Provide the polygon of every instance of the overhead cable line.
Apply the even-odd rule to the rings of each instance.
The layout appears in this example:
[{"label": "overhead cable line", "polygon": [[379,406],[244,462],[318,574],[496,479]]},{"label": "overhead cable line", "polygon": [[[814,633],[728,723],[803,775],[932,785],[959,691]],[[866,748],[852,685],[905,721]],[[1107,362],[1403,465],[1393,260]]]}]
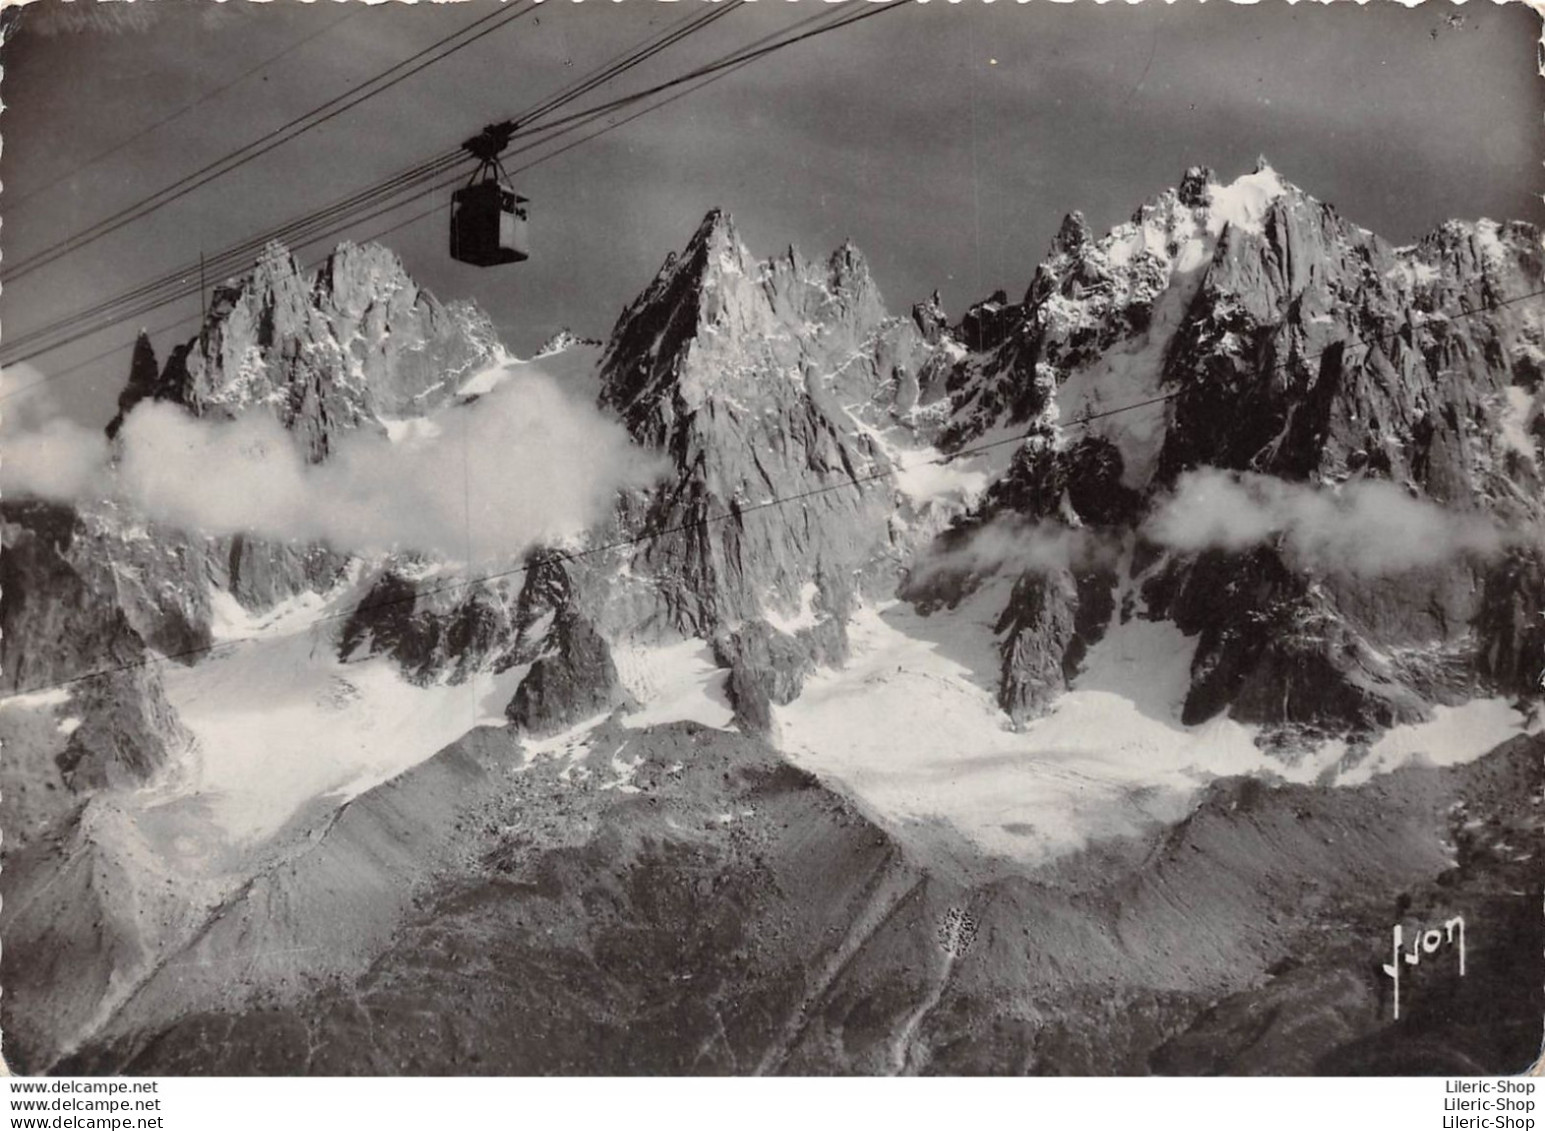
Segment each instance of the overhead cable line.
[{"label": "overhead cable line", "polygon": [[[363,5],[355,4],[341,17],[306,35],[233,78],[108,148],[98,152],[51,179],[53,184],[73,179],[86,169],[114,155],[135,142],[212,100],[302,47],[327,34],[366,9]],[[47,191],[53,185],[45,185],[12,199],[7,208],[14,210]]]},{"label": "overhead cable line", "polygon": [[[560,148],[516,167],[511,175],[526,171],[604,133],[622,127],[636,119],[668,105],[728,76],[736,69],[732,68],[717,73],[658,102],[652,104]],[[0,391],[0,402],[26,393],[51,381],[63,379],[85,369],[90,365],[119,353],[132,343],[126,340],[66,368],[52,372],[45,377],[13,390]],[[437,205],[363,237],[367,241],[374,241],[442,212],[441,206]],[[184,317],[141,333],[156,335],[200,321],[200,312],[194,312]],[[391,212],[412,203],[412,199],[391,206]],[[307,265],[306,270],[316,269],[325,259]]]},{"label": "overhead cable line", "polygon": [[[220,276],[229,268],[228,257],[251,253],[275,238],[302,246],[382,215],[453,184],[459,175],[443,176],[444,171],[468,159],[460,149],[402,174],[386,186],[366,191],[280,229],[255,238],[215,258],[206,269]],[[0,359],[0,365],[31,360],[199,290],[195,263],[155,282],[12,339]],[[782,48],[902,6],[906,0],[894,0],[888,5],[855,13],[819,11],[796,26],[827,17],[826,25],[798,35],[775,32],[710,64],[654,86],[525,131],[517,131],[516,136],[545,135],[518,148],[516,154],[533,150],[604,116],[677,87],[711,77],[732,71]],[[411,194],[384,206],[379,201],[405,192]],[[375,210],[359,217],[358,208],[373,206]]]},{"label": "overhead cable line", "polygon": [[210,164],[139,201],[21,260],[2,276],[6,286],[56,260],[162,208],[189,193],[321,125],[535,10],[530,0],[514,0],[509,7],[495,10],[360,84]]},{"label": "overhead cable line", "polygon": [[[187,263],[164,276],[85,309],[76,310],[48,324],[8,339],[3,355],[5,364],[30,359],[197,291],[200,278],[210,274],[220,278],[249,267],[252,255],[274,241],[298,247],[358,223],[357,213],[397,194],[407,191],[470,161],[470,155],[460,146],[409,169],[380,184],[338,200],[323,209],[257,235],[204,260]],[[630,52],[619,53],[613,60],[527,112],[527,118],[538,117],[586,93],[598,81],[609,81],[733,10],[742,0],[690,17],[681,25],[667,29]],[[437,180],[432,188],[407,199],[413,200],[450,182]],[[379,209],[365,219],[381,214]]]},{"label": "overhead cable line", "polygon": [[[527,561],[507,569],[477,575],[375,601],[367,599],[344,610],[312,618],[297,630],[304,632],[332,622],[524,574],[537,564],[582,560],[658,540],[671,535],[739,521],[747,515],[892,478],[927,466],[939,466],[1011,444],[1021,444],[1039,434],[1039,421],[1021,434],[970,445],[946,454],[887,467],[789,495],[773,497],[717,514],[640,532],[580,550],[547,552],[540,562]],[[214,653],[275,637],[256,634],[144,658],[0,696],[0,702],[53,690],[149,666]],[[1083,415],[1057,427],[1066,429],[1086,426],[1092,422],[1179,398],[1189,389],[1181,388],[1167,394]],[[1297,359],[1300,363],[1314,360],[1332,351],[1359,345],[1381,344],[1397,335],[1393,333],[1339,341]],[[1543,296],[1543,289],[1447,315],[1456,320]],[[1282,363],[1262,369],[1261,377],[1274,372]]]}]

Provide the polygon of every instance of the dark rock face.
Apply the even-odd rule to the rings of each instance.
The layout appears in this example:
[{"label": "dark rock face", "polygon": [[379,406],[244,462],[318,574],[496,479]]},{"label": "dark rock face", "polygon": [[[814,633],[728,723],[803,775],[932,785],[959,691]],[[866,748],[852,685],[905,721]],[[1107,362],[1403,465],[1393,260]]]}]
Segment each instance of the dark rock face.
[{"label": "dark rock face", "polygon": [[390,567],[377,578],[361,601],[349,611],[339,641],[339,654],[352,660],[374,655],[390,655],[409,679],[422,685],[441,679],[460,683],[480,668],[510,666],[520,643],[516,612],[507,589],[496,584],[470,583],[454,578],[440,582],[415,580]]},{"label": "dark rock face", "polygon": [[3,687],[21,691],[46,687],[90,672],[144,661],[147,644],[169,658],[186,660],[210,644],[208,601],[202,582],[204,547],[173,531],[124,526],[110,513],[82,513],[50,504],[25,502],[3,504],[4,553],[0,555],[0,627],[5,631],[0,643]]},{"label": "dark rock face", "polygon": [[[102,789],[138,787],[149,781],[186,747],[189,739],[165,697],[152,647],[187,661],[210,640],[197,609],[176,602],[174,593],[159,593],[160,603],[149,601],[143,587],[130,588],[120,571],[127,565],[122,547],[68,509],[45,504],[5,503],[3,510],[3,549],[0,553],[0,688],[10,695],[45,691],[64,697],[59,712],[75,724],[69,735],[24,733],[9,718],[0,724],[8,765],[6,811],[11,845],[21,846],[79,801]],[[168,547],[144,542],[130,543],[157,563]]]},{"label": "dark rock face", "polygon": [[548,339],[538,348],[536,356],[540,357],[576,347],[603,347],[606,343],[598,339],[580,336],[566,326]]},{"label": "dark rock face", "polygon": [[78,674],[91,666],[113,666],[138,661],[144,654],[143,643],[128,625],[122,611],[99,599],[96,586],[68,557],[83,532],[73,511],[44,504],[6,505],[5,547],[0,559],[0,675],[9,691],[43,687]]},{"label": "dark rock face", "polygon": [[301,591],[325,592],[339,583],[348,565],[349,558],[325,547],[285,544],[239,534],[215,540],[211,555],[223,555],[223,570],[218,559],[211,565],[211,577],[248,609],[259,610],[270,608]]},{"label": "dark rock face", "polygon": [[[1537,351],[1538,315],[1514,300],[1541,281],[1539,239],[1532,231],[1449,225],[1410,250],[1396,251],[1294,191],[1271,205],[1259,236],[1226,232],[1201,290],[1198,316],[1177,334],[1167,372],[1180,389],[1161,462],[1165,475],[1202,462],[1325,483],[1370,476],[1405,484],[1415,494],[1454,509],[1490,512],[1506,525],[1539,521],[1538,458],[1509,445],[1507,422]],[[1423,697],[1481,690],[1475,681],[1505,693],[1528,693],[1535,676],[1510,660],[1497,667],[1479,662],[1474,643],[1500,633],[1499,655],[1513,653],[1525,618],[1506,613],[1489,625],[1474,597],[1489,587],[1483,577],[1500,570],[1515,605],[1539,589],[1538,562],[1516,556],[1488,567],[1460,557],[1444,570],[1381,580],[1375,601],[1367,583],[1338,573],[1314,579],[1314,597],[1284,598],[1280,586],[1256,586],[1262,602],[1223,613],[1234,655],[1214,654],[1207,660],[1213,678],[1237,678],[1236,717],[1314,715],[1361,725],[1420,717]],[[1443,656],[1459,650],[1473,673],[1453,688],[1453,676],[1431,670],[1393,671],[1373,657],[1390,643]],[[1467,318],[1435,313],[1465,305],[1450,281],[1456,277],[1482,279],[1496,310],[1477,306]],[[1365,342],[1349,351],[1336,341],[1350,333]]]},{"label": "dark rock face", "polygon": [[716,663],[730,670],[727,691],[741,726],[749,733],[763,734],[770,731],[772,723],[770,704],[787,704],[799,696],[805,676],[816,666],[810,649],[799,641],[761,621],[753,621],[734,631],[715,638],[714,645]]},{"label": "dark rock face", "polygon": [[1199,723],[1227,708],[1240,720],[1263,723],[1322,723],[1366,731],[1421,719],[1426,715],[1422,693],[1443,702],[1453,694],[1414,672],[1397,670],[1365,641],[1358,624],[1335,613],[1323,588],[1294,573],[1274,551],[1262,550],[1241,556],[1212,552],[1150,580],[1146,593],[1152,607],[1167,609],[1183,631],[1200,636],[1183,717],[1187,723]]},{"label": "dark rock face", "polygon": [[1484,574],[1481,606],[1475,619],[1478,648],[1477,662],[1483,679],[1495,685],[1527,693],[1545,689],[1545,618],[1538,612],[1545,607],[1545,562],[1539,553],[1518,552],[1510,555]]},{"label": "dark rock face", "polygon": [[138,403],[147,399],[160,399],[165,392],[161,384],[161,371],[155,355],[153,345],[147,334],[142,331],[136,340],[132,356],[129,375],[125,386],[118,398],[119,410],[107,427],[107,434],[110,440],[117,435],[127,414]]},{"label": "dark rock face", "polygon": [[500,671],[534,660],[554,648],[555,617],[575,604],[574,587],[567,568],[557,556],[538,552],[517,575],[472,580],[459,573],[423,575],[423,562],[390,563],[373,581],[367,594],[350,610],[339,637],[339,655],[352,660],[374,655],[390,656],[410,680],[424,685],[439,680],[460,684],[480,669]]},{"label": "dark rock face", "polygon": [[912,318],[918,330],[923,336],[924,340],[932,344],[937,342],[942,334],[948,327],[948,321],[939,292],[935,290],[926,302],[914,304],[912,311]]},{"label": "dark rock face", "polygon": [[959,325],[952,330],[953,335],[973,352],[989,352],[1002,344],[1022,316],[1022,308],[1009,304],[1005,291],[999,290],[988,299],[969,308]]},{"label": "dark rock face", "polygon": [[1065,688],[1068,669],[1065,659],[1072,654],[1078,596],[1074,580],[1065,570],[1054,574],[1024,573],[1015,583],[1013,595],[997,627],[1004,637],[999,695],[1000,705],[1018,722],[1041,715]]},{"label": "dark rock face", "polygon": [[72,710],[79,710],[82,723],[70,735],[65,749],[57,759],[65,785],[81,796],[103,789],[135,787],[148,781],[191,741],[171,705],[167,702],[157,673],[143,666],[83,682],[73,700]]},{"label": "dark rock face", "polygon": [[607,643],[584,617],[565,609],[555,619],[550,639],[552,651],[536,660],[505,711],[508,718],[522,732],[538,736],[555,733],[584,720],[632,702],[622,686]]},{"label": "dark rock face", "polygon": [[1124,466],[1119,448],[1103,437],[1085,436],[1071,441],[1066,448],[1053,447],[1048,437],[1032,436],[1016,453],[1007,473],[988,488],[978,515],[965,521],[980,521],[982,514],[1009,513],[1038,518],[1056,518],[1075,528],[1110,529],[1128,528],[1140,521],[1145,511],[1143,495],[1123,484]]}]

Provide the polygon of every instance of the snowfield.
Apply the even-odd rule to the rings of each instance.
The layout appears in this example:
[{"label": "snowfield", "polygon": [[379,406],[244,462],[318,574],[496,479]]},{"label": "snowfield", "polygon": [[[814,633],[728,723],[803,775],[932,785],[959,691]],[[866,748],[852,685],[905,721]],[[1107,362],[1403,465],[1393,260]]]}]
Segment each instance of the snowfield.
[{"label": "snowfield", "polygon": [[1338,784],[1351,785],[1368,781],[1376,774],[1389,771],[1412,762],[1446,766],[1459,765],[1473,760],[1508,739],[1532,730],[1507,698],[1483,698],[1454,707],[1439,705],[1432,707],[1433,717],[1427,722],[1393,728],[1372,744],[1366,758],[1337,779]]},{"label": "snowfield", "polygon": [[393,662],[385,657],[347,663],[336,660],[338,620],[313,624],[317,616],[346,606],[345,588],[328,598],[306,593],[261,617],[251,617],[227,594],[216,591],[216,639],[234,642],[189,669],[168,665],[165,681],[168,697],[196,741],[196,766],[184,791],[203,802],[214,823],[233,841],[252,841],[275,832],[305,804],[325,796],[340,804],[418,764],[479,725],[504,725],[504,708],[529,668],[517,667],[500,674],[480,673],[466,683],[417,686],[405,680]]},{"label": "snowfield", "polygon": [[[1170,622],[1116,618],[1050,713],[1016,730],[993,696],[999,663],[993,624],[1006,601],[1008,582],[989,582],[956,608],[927,617],[900,600],[861,607],[850,624],[851,658],[845,668],[816,671],[795,703],[774,708],[776,740],[795,762],[846,787],[881,818],[901,826],[943,823],[991,855],[1037,864],[1109,837],[1137,834],[1183,817],[1199,789],[1215,777],[1258,773],[1294,781],[1356,785],[1417,760],[1446,765],[1469,761],[1525,729],[1524,719],[1505,699],[1478,700],[1460,707],[1436,707],[1430,722],[1391,729],[1348,766],[1346,742],[1331,741],[1289,764],[1257,747],[1258,729],[1221,716],[1195,727],[1179,723],[1196,643]],[[346,664],[333,658],[335,624],[306,627],[343,600],[342,588],[329,596],[305,594],[261,617],[251,617],[223,592],[215,597],[217,638],[232,643],[195,667],[168,669],[167,694],[196,740],[196,769],[182,788],[232,841],[249,842],[271,834],[308,803],[342,803],[422,762],[478,725],[504,725],[503,710],[529,668],[480,675],[463,685],[414,686],[384,657]],[[686,639],[660,645],[618,640],[613,655],[622,682],[639,705],[620,720],[631,730],[687,720],[723,730],[733,727],[733,711],[708,643]],[[600,715],[549,739],[525,743],[527,758],[563,756],[580,772]],[[800,611],[774,619],[787,630],[813,621],[813,587],[802,594]],[[619,763],[612,785],[627,785],[628,769]]]},{"label": "snowfield", "polygon": [[989,690],[998,668],[992,622],[1004,595],[990,586],[954,610],[927,618],[900,601],[860,609],[850,629],[853,656],[845,669],[817,672],[798,701],[774,711],[783,748],[799,765],[840,782],[893,824],[944,821],[988,853],[1036,864],[1108,837],[1134,834],[1181,818],[1202,786],[1220,775],[1263,774],[1306,783],[1326,778],[1351,786],[1420,758],[1451,764],[1471,760],[1524,729],[1522,716],[1502,700],[1481,700],[1459,708],[1437,708],[1432,722],[1388,731],[1360,765],[1335,777],[1346,746],[1334,741],[1289,766],[1256,747],[1257,729],[1221,716],[1189,728],[1179,721],[1196,642],[1170,623],[1137,619],[1114,623],[1090,653],[1078,677],[1049,713],[1016,733]]},{"label": "snowfield", "polygon": [[481,396],[516,378],[534,374],[550,377],[569,387],[575,387],[588,397],[599,390],[597,372],[602,352],[601,347],[588,344],[571,344],[551,352],[541,353],[530,359],[522,359],[502,354],[490,365],[474,373],[458,387],[457,394],[463,397]]},{"label": "snowfield", "polygon": [[613,645],[613,658],[622,684],[642,707],[624,716],[625,725],[637,729],[677,721],[695,721],[713,728],[728,729],[734,715],[724,687],[728,672],[715,666],[711,647],[700,639],[686,639],[663,646],[646,646],[625,640]]}]

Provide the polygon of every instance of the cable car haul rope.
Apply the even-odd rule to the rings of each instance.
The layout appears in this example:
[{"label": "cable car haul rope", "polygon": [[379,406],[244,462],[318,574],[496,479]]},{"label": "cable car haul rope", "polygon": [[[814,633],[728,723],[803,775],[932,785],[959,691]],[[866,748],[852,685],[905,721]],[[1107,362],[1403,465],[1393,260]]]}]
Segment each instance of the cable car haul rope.
[{"label": "cable car haul rope", "polygon": [[[592,72],[491,130],[507,131],[516,148],[502,156],[528,152],[577,133],[582,136],[523,164],[524,169],[589,141],[783,48],[892,10],[910,7],[906,0],[894,0],[858,11],[819,9],[787,28],[763,36],[671,79],[554,119],[549,116],[742,6],[746,0],[739,0],[689,17],[612,58]],[[469,147],[457,147],[306,216],[248,238],[207,260],[209,277],[221,278],[244,269],[267,242],[278,240],[295,249],[337,236],[459,182],[469,157],[482,161]],[[198,264],[195,260],[163,276],[22,333],[7,335],[0,353],[0,366],[36,359],[198,292]],[[141,208],[130,208],[18,265],[5,277],[7,283],[46,260],[68,254],[105,233],[103,226],[120,226],[140,217]],[[179,196],[228,171],[256,156],[250,145],[232,155],[237,161],[219,162],[174,185]],[[463,246],[468,255],[455,257],[468,263],[491,257],[500,237]],[[495,262],[517,262],[516,232]],[[431,209],[374,234],[372,239],[433,214]],[[170,202],[164,190],[146,201],[146,211]],[[636,112],[581,134],[615,113],[636,108]],[[392,83],[408,76],[393,69],[379,77]],[[76,372],[100,358],[94,357],[61,372]],[[43,383],[36,381],[9,395],[18,395]],[[346,107],[324,106],[331,117]],[[512,213],[510,220],[518,228],[519,215]],[[479,37],[494,28],[478,28]],[[436,60],[421,61],[415,71]]]}]

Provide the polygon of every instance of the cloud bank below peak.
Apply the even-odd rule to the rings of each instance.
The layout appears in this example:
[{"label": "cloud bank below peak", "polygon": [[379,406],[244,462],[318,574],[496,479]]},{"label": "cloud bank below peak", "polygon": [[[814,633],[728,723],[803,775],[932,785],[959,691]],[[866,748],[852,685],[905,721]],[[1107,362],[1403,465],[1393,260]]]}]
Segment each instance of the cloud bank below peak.
[{"label": "cloud bank below peak", "polygon": [[343,552],[415,551],[471,563],[504,560],[533,546],[572,538],[608,518],[619,491],[649,486],[663,470],[657,457],[633,445],[620,423],[568,392],[555,378],[526,364],[485,395],[394,431],[396,437],[361,431],[340,436],[328,461],[310,464],[278,422],[262,412],[227,421],[196,418],[171,403],[143,403],[130,413],[112,447],[101,434],[58,418],[6,430],[0,488],[7,497],[21,495],[71,503],[111,497],[153,521],[205,535],[250,534],[284,541],[321,542]]},{"label": "cloud bank below peak", "polygon": [[1451,511],[1383,480],[1358,480],[1334,487],[1321,487],[1255,474],[1204,468],[1181,474],[1172,493],[1158,504],[1144,525],[1145,536],[1168,549],[1192,554],[1213,549],[1238,553],[1269,543],[1280,544],[1295,564],[1316,572],[1345,573],[1361,576],[1385,576],[1438,565],[1466,555],[1493,557],[1523,540],[1521,533],[1504,531],[1491,516]]}]

